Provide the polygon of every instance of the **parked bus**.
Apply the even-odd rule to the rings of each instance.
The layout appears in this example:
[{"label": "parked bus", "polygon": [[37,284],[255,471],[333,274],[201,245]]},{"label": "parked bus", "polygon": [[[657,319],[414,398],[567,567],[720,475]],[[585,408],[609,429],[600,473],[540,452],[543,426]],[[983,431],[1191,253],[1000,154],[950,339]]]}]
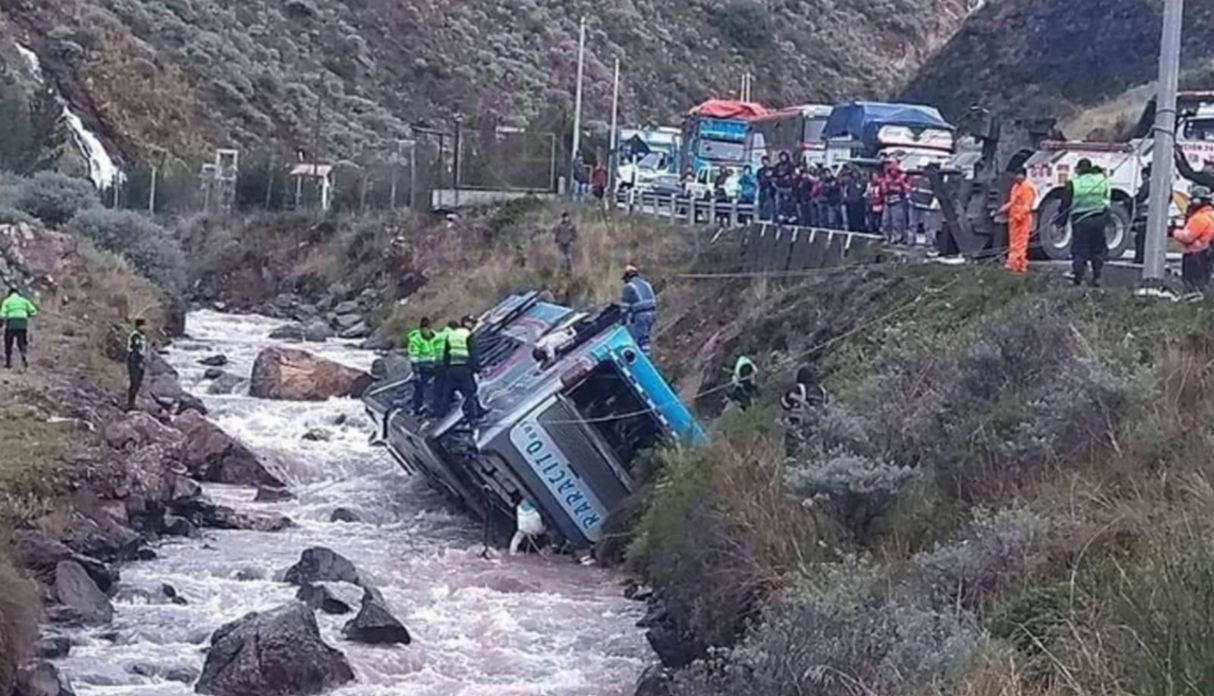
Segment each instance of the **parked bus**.
[{"label": "parked bus", "polygon": [[635,489],[635,466],[642,453],[665,441],[699,445],[707,440],[704,431],[624,327],[620,310],[614,304],[589,314],[541,300],[536,292],[511,296],[481,318],[473,338],[480,364],[480,400],[489,413],[472,428],[458,407],[429,424],[419,423],[404,406],[413,386],[408,375],[387,375],[363,397],[384,444],[405,470],[424,476],[488,523],[513,529],[514,508],[522,498],[531,501],[542,515],[550,534],[575,550],[586,550],[602,537],[604,523]]},{"label": "parked bus", "polygon": [[683,146],[680,154],[679,171],[696,173],[707,167],[726,167],[738,169],[750,163],[750,150],[751,120],[768,114],[764,107],[755,103],[718,100],[709,100],[692,109],[685,118],[683,126]]},{"label": "parked bus", "polygon": [[794,155],[794,160],[803,166],[825,165],[827,161],[826,152],[827,146],[823,130],[834,108],[830,105],[810,104],[783,109],[751,120],[752,139],[751,154],[752,163],[756,163],[764,156],[769,156],[774,163],[779,152],[788,152]]}]

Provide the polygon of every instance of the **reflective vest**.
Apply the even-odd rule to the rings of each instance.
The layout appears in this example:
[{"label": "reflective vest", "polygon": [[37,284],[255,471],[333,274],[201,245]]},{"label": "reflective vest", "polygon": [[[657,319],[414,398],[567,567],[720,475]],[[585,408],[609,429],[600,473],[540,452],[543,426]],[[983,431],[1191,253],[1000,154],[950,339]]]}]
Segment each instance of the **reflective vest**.
[{"label": "reflective vest", "polygon": [[445,339],[445,350],[444,355],[449,357],[450,364],[455,365],[468,364],[471,356],[469,343],[472,331],[462,328],[450,329],[447,333]]},{"label": "reflective vest", "polygon": [[1071,180],[1072,201],[1071,212],[1073,216],[1087,217],[1104,213],[1111,207],[1111,186],[1108,177],[1101,173],[1089,173],[1078,176]]},{"label": "reflective vest", "polygon": [[408,335],[408,356],[411,362],[416,365],[428,365],[434,363],[437,358],[437,346],[433,337],[427,339],[421,329],[414,329]]},{"label": "reflective vest", "polygon": [[35,306],[29,300],[17,293],[12,293],[0,305],[0,317],[6,321],[11,319],[24,320],[36,315],[37,311]]},{"label": "reflective vest", "polygon": [[1174,239],[1183,245],[1185,254],[1199,253],[1209,248],[1214,240],[1214,207],[1205,205],[1190,215],[1184,227],[1174,233]]},{"label": "reflective vest", "polygon": [[637,276],[628,281],[625,287],[623,303],[625,310],[632,314],[636,314],[649,311],[656,311],[656,301],[655,294],[651,285],[641,277]]},{"label": "reflective vest", "polygon": [[740,356],[736,361],[731,380],[732,384],[736,387],[754,383],[758,376],[758,370],[753,361],[748,356]]}]

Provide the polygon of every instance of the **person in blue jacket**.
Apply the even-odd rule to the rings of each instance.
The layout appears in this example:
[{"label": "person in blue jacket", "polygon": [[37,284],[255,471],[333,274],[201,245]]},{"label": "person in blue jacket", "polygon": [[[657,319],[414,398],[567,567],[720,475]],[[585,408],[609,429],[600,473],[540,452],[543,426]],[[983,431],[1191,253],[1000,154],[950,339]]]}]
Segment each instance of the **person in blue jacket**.
[{"label": "person in blue jacket", "polygon": [[621,295],[620,306],[623,312],[626,325],[640,349],[647,354],[650,352],[650,343],[652,330],[657,318],[656,296],[652,287],[641,275],[636,266],[630,265],[625,268],[623,278],[624,284]]}]

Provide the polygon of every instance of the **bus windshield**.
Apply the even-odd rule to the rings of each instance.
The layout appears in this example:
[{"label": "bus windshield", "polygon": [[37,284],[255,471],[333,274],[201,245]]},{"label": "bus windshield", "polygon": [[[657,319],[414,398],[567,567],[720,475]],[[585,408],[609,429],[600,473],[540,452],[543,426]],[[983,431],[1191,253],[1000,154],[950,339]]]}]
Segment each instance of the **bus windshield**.
[{"label": "bus windshield", "polygon": [[639,397],[634,386],[625,379],[613,362],[603,362],[598,365],[583,382],[571,390],[567,395],[585,423],[611,451],[618,463],[631,473],[632,465],[638,453],[655,445],[662,435],[661,426],[646,403]]},{"label": "bus windshield", "polygon": [[697,151],[697,156],[705,160],[718,161],[732,161],[739,162],[746,159],[746,148],[745,143],[720,141],[716,140],[700,139]]},{"label": "bus windshield", "polygon": [[815,143],[819,143],[823,141],[822,134],[827,121],[826,117],[820,118],[809,118],[805,119],[802,138],[802,144]]}]

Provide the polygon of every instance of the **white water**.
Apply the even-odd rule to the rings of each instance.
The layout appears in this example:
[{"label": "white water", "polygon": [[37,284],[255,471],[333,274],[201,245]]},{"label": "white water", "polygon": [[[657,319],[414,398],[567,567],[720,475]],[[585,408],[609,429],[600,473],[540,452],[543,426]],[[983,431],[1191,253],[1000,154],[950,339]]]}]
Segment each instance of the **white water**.
[{"label": "white water", "polygon": [[[120,169],[109,154],[98,136],[84,126],[82,119],[67,106],[60,95],[56,92],[56,97],[63,106],[63,118],[68,125],[78,149],[88,163],[90,178],[98,189],[102,190],[126,179]],[[26,62],[28,70],[37,83],[45,85],[45,78],[37,53],[16,42],[15,46]]]},{"label": "white water", "polygon": [[[122,567],[122,586],[153,589],[168,581],[190,602],[187,606],[118,603],[113,627],[72,636],[83,643],[59,663],[81,695],[170,695],[192,694],[192,686],[132,674],[133,665],[151,666],[158,674],[177,667],[201,668],[212,630],[250,611],[269,609],[291,600],[296,588],[272,580],[273,574],[293,564],[306,546],[325,545],[350,558],[379,588],[414,638],[412,646],[373,648],[343,641],[339,631],[346,618],[317,614],[326,641],[347,654],[358,681],[331,693],[343,695],[480,696],[516,694],[631,695],[637,675],[654,659],[636,623],[644,608],[621,597],[620,578],[600,569],[584,568],[563,557],[527,557],[481,560],[480,527],[453,510],[421,481],[405,475],[385,453],[366,444],[370,425],[359,403],[348,399],[310,405],[258,400],[243,396],[206,397],[198,359],[220,351],[230,359],[227,371],[247,376],[258,350],[274,342],[264,338],[280,321],[200,312],[189,316],[190,339],[177,342],[168,358],[181,373],[184,387],[203,397],[215,421],[281,470],[299,500],[274,504],[252,503],[253,489],[207,486],[216,502],[288,514],[300,527],[282,533],[208,532],[205,539],[175,541],[158,548],[159,560]],[[308,349],[356,367],[368,367],[374,355],[332,342]],[[367,524],[329,523],[329,515],[338,505],[356,510]],[[306,442],[301,435],[317,426],[333,431],[331,442]],[[329,587],[357,608],[358,590],[333,583]],[[265,579],[238,581],[239,571]],[[332,424],[339,414],[349,419],[340,427]]]}]

